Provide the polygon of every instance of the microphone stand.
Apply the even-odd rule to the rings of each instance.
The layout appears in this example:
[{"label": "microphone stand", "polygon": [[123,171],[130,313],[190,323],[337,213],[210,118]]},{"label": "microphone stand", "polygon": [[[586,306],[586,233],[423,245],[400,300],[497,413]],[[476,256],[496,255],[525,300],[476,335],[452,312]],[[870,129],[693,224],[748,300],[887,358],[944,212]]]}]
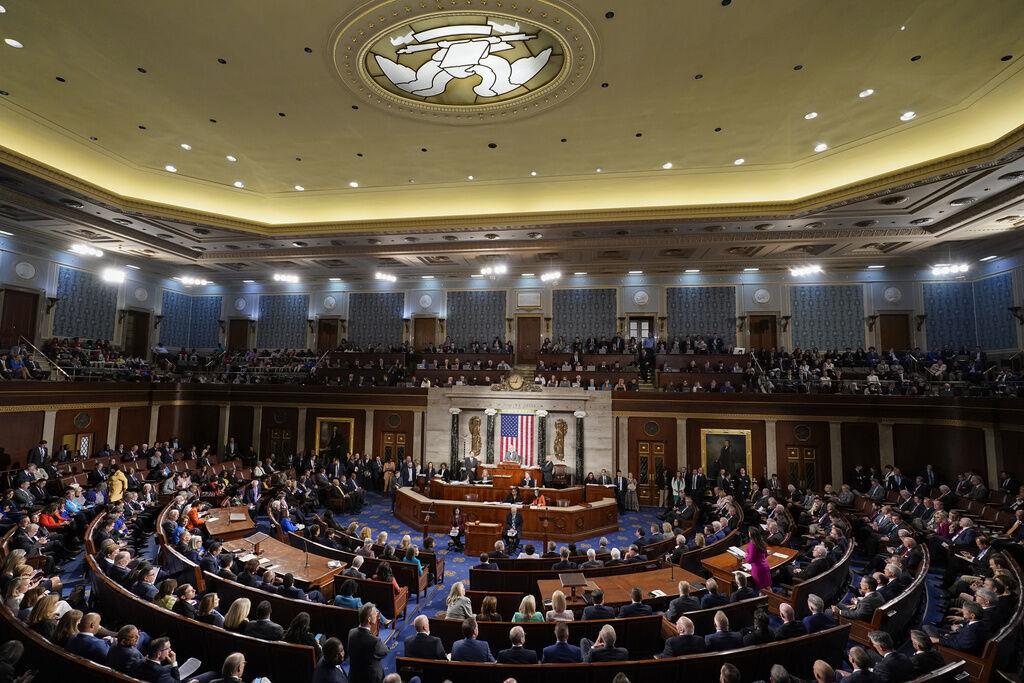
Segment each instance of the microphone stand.
[{"label": "microphone stand", "polygon": [[309,562],[308,543],[308,539],[303,536],[305,555],[305,561],[304,568],[309,568],[310,566]]}]

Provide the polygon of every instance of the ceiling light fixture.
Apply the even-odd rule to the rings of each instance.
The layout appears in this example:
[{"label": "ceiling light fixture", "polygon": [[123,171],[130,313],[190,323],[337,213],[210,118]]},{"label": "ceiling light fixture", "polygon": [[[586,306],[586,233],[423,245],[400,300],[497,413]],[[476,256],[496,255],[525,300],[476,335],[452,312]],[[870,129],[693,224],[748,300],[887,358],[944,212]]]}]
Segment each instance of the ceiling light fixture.
[{"label": "ceiling light fixture", "polygon": [[297,275],[286,273],[275,273],[273,276],[273,280],[279,282],[290,283],[294,284],[299,282],[299,278]]},{"label": "ceiling light fixture", "polygon": [[393,283],[397,282],[397,277],[393,275],[388,274],[381,272],[376,272],[374,276],[377,280],[385,281]]},{"label": "ceiling light fixture", "polygon": [[984,263],[985,262],[991,261],[1000,258],[996,255],[990,255],[979,259],[979,261]]},{"label": "ceiling light fixture", "polygon": [[339,277],[331,277],[327,279],[332,282],[339,282],[343,279]]},{"label": "ceiling light fixture", "polygon": [[165,166],[165,170],[172,173],[176,173],[178,169],[174,166],[169,164]]},{"label": "ceiling light fixture", "polygon": [[631,275],[636,275],[643,274],[643,270],[632,270],[627,273]]},{"label": "ceiling light fixture", "polygon": [[534,277],[536,275],[533,273],[522,273],[521,276],[522,277],[526,278],[530,277]]},{"label": "ceiling light fixture", "polygon": [[585,272],[574,272],[574,276],[585,276],[589,273]]},{"label": "ceiling light fixture", "polygon": [[352,188],[358,188],[359,186],[358,182],[354,181],[350,181],[349,186]]},{"label": "ceiling light fixture", "polygon": [[0,14],[5,13],[6,13],[6,8],[1,5],[0,6]]},{"label": "ceiling light fixture", "polygon": [[212,283],[203,278],[196,278],[189,276],[181,276],[178,278],[185,286],[204,286]]},{"label": "ceiling light fixture", "polygon": [[112,267],[108,267],[103,270],[101,274],[102,280],[109,283],[122,283],[125,279],[125,272],[121,269]]},{"label": "ceiling light fixture", "polygon": [[227,161],[232,162],[237,162],[237,158],[232,155],[228,155],[225,157]]},{"label": "ceiling light fixture", "polygon": [[758,272],[760,268],[756,267],[748,267],[743,269],[743,272]]},{"label": "ceiling light fixture", "polygon": [[910,121],[916,117],[916,113],[913,111],[907,111],[900,115],[900,120],[905,121]]},{"label": "ceiling light fixture", "polygon": [[294,188],[297,191],[304,191],[305,189],[303,186],[299,185],[295,185]]},{"label": "ceiling light fixture", "polygon": [[859,98],[865,98],[873,95],[875,91],[871,87],[863,90],[858,94]]},{"label": "ceiling light fixture", "polygon": [[550,271],[541,275],[542,282],[547,282],[560,279],[562,275],[560,271]]},{"label": "ceiling light fixture", "polygon": [[482,275],[478,273],[475,273],[470,275],[471,278],[479,278],[483,277]]},{"label": "ceiling light fixture", "polygon": [[234,187],[241,189],[244,188],[244,184],[241,180],[237,180],[233,183]]},{"label": "ceiling light fixture", "polygon": [[792,267],[789,269],[791,276],[798,277],[824,272],[821,266],[817,264],[805,265],[807,266]]},{"label": "ceiling light fixture", "polygon": [[696,274],[701,272],[700,269],[686,269],[684,272],[687,274]]},{"label": "ceiling light fixture", "polygon": [[867,266],[868,269],[877,270],[884,269],[886,265],[871,265]]},{"label": "ceiling light fixture", "polygon": [[469,175],[468,177],[467,175],[467,179],[471,181],[474,180],[474,176],[473,175]]},{"label": "ceiling light fixture", "polygon": [[248,279],[246,280],[241,281],[246,284],[251,284],[255,283],[255,280]]},{"label": "ceiling light fixture", "polygon": [[421,276],[421,279],[427,280],[431,280],[434,279],[435,276],[433,275],[425,275]]},{"label": "ceiling light fixture", "polygon": [[600,173],[601,173],[603,169],[599,167],[599,168],[596,169],[595,172]]},{"label": "ceiling light fixture", "polygon": [[954,274],[965,273],[969,270],[969,266],[966,264],[937,264],[931,268],[932,275],[941,276]]},{"label": "ceiling light fixture", "polygon": [[488,266],[481,269],[480,274],[489,277],[506,274],[508,271],[507,265],[503,264],[498,264],[493,266]]},{"label": "ceiling light fixture", "polygon": [[537,176],[537,172],[535,171],[531,171],[530,175],[534,177]]},{"label": "ceiling light fixture", "polygon": [[7,38],[3,41],[9,46],[19,49],[23,47],[23,44],[16,40],[11,38]]},{"label": "ceiling light fixture", "polygon": [[815,153],[816,152],[822,152],[827,150],[829,146],[825,143],[818,143],[814,148]]},{"label": "ceiling light fixture", "polygon": [[739,166],[737,165],[741,165],[746,162],[744,158],[739,158],[735,160],[734,160],[733,164]]},{"label": "ceiling light fixture", "polygon": [[667,162],[662,165],[662,169],[668,170],[672,168],[673,166],[672,162]]},{"label": "ceiling light fixture", "polygon": [[91,246],[79,243],[75,243],[70,248],[71,252],[81,256],[99,257],[103,257],[103,251],[97,248],[91,247]]},{"label": "ceiling light fixture", "polygon": [[0,231],[0,235],[7,236],[13,236],[13,233],[7,231],[1,230]]},{"label": "ceiling light fixture", "polygon": [[805,120],[810,120],[814,119],[818,117],[818,113],[814,111],[813,111],[804,115]]}]

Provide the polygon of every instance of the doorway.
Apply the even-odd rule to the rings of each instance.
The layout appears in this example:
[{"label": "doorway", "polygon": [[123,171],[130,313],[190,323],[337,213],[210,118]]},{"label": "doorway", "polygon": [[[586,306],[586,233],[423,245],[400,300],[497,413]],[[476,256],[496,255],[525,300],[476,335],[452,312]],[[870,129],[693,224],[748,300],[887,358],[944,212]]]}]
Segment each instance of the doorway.
[{"label": "doorway", "polygon": [[910,327],[909,315],[904,313],[888,313],[879,315],[878,323],[879,331],[879,350],[886,350],[890,348],[900,351],[911,348]]},{"label": "doorway", "polygon": [[66,446],[75,456],[83,458],[88,458],[92,456],[94,435],[93,433],[83,433],[79,434],[67,434],[62,437],[61,441],[62,445]]},{"label": "doorway", "polygon": [[321,319],[318,321],[317,336],[317,355],[319,356],[338,347],[338,335],[339,321],[336,319]]},{"label": "doorway", "polygon": [[630,468],[637,481],[637,494],[640,505],[657,505],[659,496],[656,473],[660,468],[665,468],[665,441],[637,441],[637,461],[630,464]]},{"label": "doorway", "polygon": [[630,317],[628,323],[628,333],[627,338],[634,338],[639,342],[653,332],[654,328],[654,321],[653,317]]},{"label": "doorway", "polygon": [[820,491],[821,483],[819,478],[816,460],[816,448],[803,446],[786,446],[788,483],[800,488],[813,488]]},{"label": "doorway", "polygon": [[405,432],[381,432],[379,454],[382,460],[386,462],[390,458],[393,462],[400,463],[404,461],[406,454],[406,448],[407,436]]},{"label": "doorway", "polygon": [[269,441],[268,443],[269,451],[264,458],[276,457],[283,455],[294,455],[294,443],[295,445],[294,432],[290,429],[278,428],[274,428],[269,431]]},{"label": "doorway", "polygon": [[147,357],[149,346],[150,313],[128,309],[125,316],[123,326],[123,347],[127,355],[132,356]]},{"label": "doorway", "polygon": [[39,294],[9,289],[5,289],[2,293],[2,313],[0,313],[0,348],[9,349],[16,345],[21,336],[35,345],[36,340],[36,325]]},{"label": "doorway", "polygon": [[516,363],[521,364],[536,364],[541,340],[541,319],[537,317],[518,317],[517,321],[516,334]]},{"label": "doorway", "polygon": [[777,347],[777,317],[774,315],[751,315],[749,318],[750,339],[749,344],[750,349],[757,350],[773,349]]},{"label": "doorway", "polygon": [[433,317],[419,317],[414,319],[413,339],[415,349],[422,351],[428,346],[433,346],[436,342],[437,319]]},{"label": "doorway", "polygon": [[243,350],[248,348],[249,331],[249,320],[245,319],[234,319],[229,321],[228,338],[228,343],[227,348],[232,351]]}]

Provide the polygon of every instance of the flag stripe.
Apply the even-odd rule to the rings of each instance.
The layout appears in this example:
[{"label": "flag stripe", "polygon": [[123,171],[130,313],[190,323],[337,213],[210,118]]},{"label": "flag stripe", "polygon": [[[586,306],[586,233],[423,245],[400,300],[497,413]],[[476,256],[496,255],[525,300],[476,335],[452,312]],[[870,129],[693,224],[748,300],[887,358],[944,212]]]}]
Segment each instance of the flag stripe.
[{"label": "flag stripe", "polygon": [[519,454],[520,463],[525,466],[532,466],[535,460],[534,455],[535,440],[533,432],[535,416],[520,414],[502,414],[500,421],[500,459],[504,460],[505,454],[511,450]]}]

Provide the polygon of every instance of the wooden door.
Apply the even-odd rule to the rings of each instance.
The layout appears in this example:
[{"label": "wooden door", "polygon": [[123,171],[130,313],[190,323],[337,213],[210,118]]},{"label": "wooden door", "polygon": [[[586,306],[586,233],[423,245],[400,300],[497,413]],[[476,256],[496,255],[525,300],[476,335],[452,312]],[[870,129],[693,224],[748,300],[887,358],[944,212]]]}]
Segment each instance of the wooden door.
[{"label": "wooden door", "polygon": [[541,319],[537,317],[518,317],[517,322],[516,347],[516,362],[520,364],[536,364],[538,357],[538,352],[541,341]]},{"label": "wooden door", "polygon": [[318,321],[317,342],[317,354],[321,355],[338,347],[338,319],[322,319]]},{"label": "wooden door", "polygon": [[750,340],[749,347],[757,350],[777,348],[777,317],[774,315],[752,315],[749,319]]},{"label": "wooden door", "polygon": [[62,436],[61,441],[62,445],[66,445],[73,455],[79,456],[83,458],[88,458],[92,456],[94,444],[94,433],[82,433],[80,434],[67,434]]},{"label": "wooden door", "polygon": [[294,455],[294,443],[295,445],[294,432],[290,429],[278,428],[274,428],[270,430],[268,447],[270,451],[262,456],[263,459],[268,459],[272,456],[277,457],[282,455]]},{"label": "wooden door", "polygon": [[123,348],[128,355],[146,357],[149,349],[150,314],[146,312],[130,310],[125,316],[123,330],[124,334],[123,341]]},{"label": "wooden door", "polygon": [[907,314],[899,313],[897,314],[880,314],[877,322],[879,329],[879,350],[883,351],[892,348],[899,351],[911,348],[910,322]]},{"label": "wooden door", "polygon": [[378,453],[382,460],[386,461],[389,457],[394,462],[399,463],[403,462],[406,455],[406,450],[407,436],[405,432],[381,432],[379,436],[379,444]]},{"label": "wooden door", "polygon": [[436,339],[437,319],[433,317],[421,317],[414,319],[413,341],[415,350],[424,350],[428,345],[436,344]]},{"label": "wooden door", "polygon": [[228,338],[228,343],[227,348],[232,351],[246,349],[248,348],[249,330],[249,321],[245,319],[235,319],[229,321]]},{"label": "wooden door", "polygon": [[637,446],[637,457],[635,461],[630,463],[630,470],[637,481],[637,493],[640,505],[657,505],[659,497],[656,476],[659,467],[665,467],[666,446],[664,441],[638,441]]},{"label": "wooden door", "polygon": [[[36,340],[36,325],[39,295],[35,293],[7,289],[2,292],[2,313],[0,313],[0,348],[10,349],[23,337],[34,344]],[[74,305],[70,301],[64,305]]]},{"label": "wooden door", "polygon": [[654,318],[647,316],[642,316],[638,317],[630,317],[628,321],[628,331],[627,338],[634,338],[639,343],[651,333],[655,331],[654,324]]},{"label": "wooden door", "polygon": [[787,468],[788,482],[783,482],[802,488],[810,487],[820,491],[822,486],[816,461],[817,448],[802,446],[787,446],[785,450],[787,457]]}]

